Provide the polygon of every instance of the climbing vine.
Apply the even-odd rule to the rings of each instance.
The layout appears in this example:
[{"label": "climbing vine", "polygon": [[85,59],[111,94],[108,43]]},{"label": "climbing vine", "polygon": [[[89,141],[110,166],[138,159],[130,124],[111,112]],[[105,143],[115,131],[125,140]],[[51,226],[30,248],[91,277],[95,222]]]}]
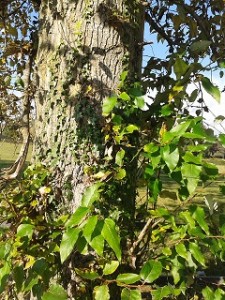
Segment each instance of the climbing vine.
[{"label": "climbing vine", "polygon": [[[18,183],[14,183],[1,194],[1,260],[2,266],[0,270],[2,293],[6,295],[25,295],[30,292],[39,299],[50,299],[51,295],[67,300],[65,272],[69,283],[69,274],[75,272],[76,288],[72,296],[82,300],[84,296],[93,299],[110,299],[110,294],[122,299],[136,298],[162,299],[166,297],[179,300],[184,295],[190,299],[201,295],[206,299],[216,293],[221,298],[224,294],[223,287],[218,284],[214,286],[204,282],[204,277],[199,278],[198,272],[208,268],[212,260],[219,266],[223,265],[224,257],[224,213],[220,211],[211,218],[211,212],[194,201],[197,194],[196,189],[199,183],[206,184],[218,176],[217,167],[204,158],[204,152],[216,140],[203,126],[202,117],[180,116],[178,112],[166,104],[151,110],[148,122],[158,122],[158,131],[152,131],[151,127],[147,129],[142,117],[147,113],[142,110],[145,104],[141,84],[137,82],[131,86],[126,84],[126,71],[121,76],[121,83],[117,93],[104,100],[102,110],[105,121],[104,131],[105,141],[105,162],[97,172],[86,168],[94,183],[85,191],[80,205],[73,214],[55,214],[56,199],[51,184],[51,171],[40,165],[28,167],[24,174],[24,179]],[[134,159],[138,159],[138,172],[133,178],[133,184],[138,180],[145,184],[146,194],[144,199],[136,197],[133,204],[129,194],[124,193],[127,183],[127,172],[131,172],[130,166]],[[165,184],[163,176],[177,183],[177,196],[179,201],[174,210],[161,204],[160,196]],[[167,119],[173,120],[168,128],[164,125]],[[199,287],[198,280],[203,281],[205,286]],[[51,280],[57,276],[57,281],[53,285]],[[219,138],[224,145],[223,134]]]}]

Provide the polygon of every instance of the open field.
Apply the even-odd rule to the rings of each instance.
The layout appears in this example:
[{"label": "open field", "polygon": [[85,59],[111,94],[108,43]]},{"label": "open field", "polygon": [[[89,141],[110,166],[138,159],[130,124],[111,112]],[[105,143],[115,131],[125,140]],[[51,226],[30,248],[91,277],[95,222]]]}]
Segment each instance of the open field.
[{"label": "open field", "polygon": [[[21,145],[22,144],[15,144],[8,142],[1,141],[0,144],[0,168],[9,166],[11,163],[15,161],[20,151]],[[27,158],[26,160],[29,161],[31,157],[31,147],[30,147]]]}]

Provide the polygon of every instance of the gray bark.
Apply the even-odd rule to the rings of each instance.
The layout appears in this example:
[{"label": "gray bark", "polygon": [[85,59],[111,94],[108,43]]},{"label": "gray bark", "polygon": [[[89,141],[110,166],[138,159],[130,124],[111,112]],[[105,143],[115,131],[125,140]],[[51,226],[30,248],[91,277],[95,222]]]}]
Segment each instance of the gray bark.
[{"label": "gray bark", "polygon": [[143,41],[143,13],[136,1],[116,0],[107,1],[99,0],[78,0],[74,1],[66,0],[42,1],[40,9],[40,20],[39,41],[36,62],[36,73],[35,77],[37,92],[35,97],[37,114],[36,123],[36,137],[34,147],[34,161],[42,161],[53,168],[55,175],[55,186],[67,204],[70,197],[69,209],[73,210],[79,205],[83,191],[91,182],[91,177],[84,174],[84,168],[97,166],[104,150],[101,134],[102,121],[101,116],[101,102],[103,98],[111,94],[117,87],[120,75],[124,69],[129,69],[131,79],[136,72],[140,76],[141,64],[141,49],[138,45]]}]

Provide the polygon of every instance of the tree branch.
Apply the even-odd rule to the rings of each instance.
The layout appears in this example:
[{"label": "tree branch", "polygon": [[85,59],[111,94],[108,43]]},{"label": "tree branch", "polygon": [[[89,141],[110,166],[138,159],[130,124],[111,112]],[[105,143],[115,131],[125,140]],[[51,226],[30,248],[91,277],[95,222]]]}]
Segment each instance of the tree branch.
[{"label": "tree branch", "polygon": [[169,46],[173,48],[174,46],[174,44],[172,40],[165,32],[153,19],[146,11],[145,15],[145,19],[147,23],[148,22],[150,26],[154,29],[168,42]]}]

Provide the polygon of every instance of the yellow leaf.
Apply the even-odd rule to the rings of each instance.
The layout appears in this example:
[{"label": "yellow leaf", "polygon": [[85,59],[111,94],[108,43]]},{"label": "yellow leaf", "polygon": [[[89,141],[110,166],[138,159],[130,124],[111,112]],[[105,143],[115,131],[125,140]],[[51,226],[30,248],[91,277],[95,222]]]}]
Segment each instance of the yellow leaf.
[{"label": "yellow leaf", "polygon": [[38,206],[39,202],[38,200],[34,200],[31,202],[31,206],[34,207]]},{"label": "yellow leaf", "polygon": [[182,91],[184,87],[182,86],[177,86],[175,85],[172,90],[176,92],[178,92]]},{"label": "yellow leaf", "polygon": [[88,85],[86,90],[86,94],[88,94],[91,90],[92,92],[92,87],[89,85]]},{"label": "yellow leaf", "polygon": [[173,94],[175,93],[169,93],[169,103],[173,100],[175,95]]},{"label": "yellow leaf", "polygon": [[33,266],[35,262],[35,258],[33,256],[27,255],[27,258],[28,260],[26,264],[24,269],[26,270],[27,269]]},{"label": "yellow leaf", "polygon": [[161,137],[167,132],[167,128],[165,123],[163,123],[159,132],[160,137]]}]

